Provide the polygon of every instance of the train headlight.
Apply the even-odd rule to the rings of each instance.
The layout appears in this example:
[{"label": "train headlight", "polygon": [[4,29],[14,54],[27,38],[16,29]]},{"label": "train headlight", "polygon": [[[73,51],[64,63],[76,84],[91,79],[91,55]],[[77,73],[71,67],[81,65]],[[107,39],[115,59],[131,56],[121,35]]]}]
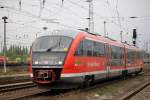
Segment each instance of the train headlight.
[{"label": "train headlight", "polygon": [[36,64],[39,64],[39,62],[37,61],[33,62]]},{"label": "train headlight", "polygon": [[68,50],[68,48],[64,48],[64,51],[67,52]]},{"label": "train headlight", "polygon": [[31,79],[33,76],[32,72],[30,75]]},{"label": "train headlight", "polygon": [[62,63],[62,61],[60,61],[57,63],[61,65]]}]

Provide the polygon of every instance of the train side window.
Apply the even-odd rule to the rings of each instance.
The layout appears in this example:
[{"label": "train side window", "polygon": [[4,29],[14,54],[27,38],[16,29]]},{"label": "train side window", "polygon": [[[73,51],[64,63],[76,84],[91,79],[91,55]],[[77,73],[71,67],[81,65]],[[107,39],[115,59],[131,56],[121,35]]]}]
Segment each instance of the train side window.
[{"label": "train side window", "polygon": [[75,52],[75,56],[96,56],[94,57],[104,56],[105,51],[104,50],[104,44],[99,42],[96,42],[89,40],[86,39],[82,41],[79,45],[76,51]]},{"label": "train side window", "polygon": [[112,46],[112,59],[118,59],[119,55],[118,57],[118,47],[114,46]]},{"label": "train side window", "polygon": [[119,62],[119,47],[115,46],[110,47],[112,48],[112,65],[115,66],[120,65]]},{"label": "train side window", "polygon": [[75,52],[75,56],[82,56],[83,54],[83,41],[81,41],[79,45],[78,46],[78,47]]},{"label": "train side window", "polygon": [[127,63],[130,64],[133,62],[133,53],[131,49],[127,49]]},{"label": "train side window", "polygon": [[144,52],[142,51],[139,52],[139,57],[140,59],[144,59]]},{"label": "train side window", "polygon": [[99,42],[94,42],[94,43],[93,56],[97,56],[96,57],[100,56],[104,56],[104,44]]},{"label": "train side window", "polygon": [[93,56],[93,41],[89,40],[84,40],[83,43],[83,55],[86,56]]},{"label": "train side window", "polygon": [[140,59],[141,59],[141,55],[140,57],[141,52],[138,51],[137,54],[137,58]]},{"label": "train side window", "polygon": [[96,45],[96,42],[93,42],[93,56],[98,56]]},{"label": "train side window", "polygon": [[121,65],[124,65],[124,48],[120,48],[120,57]]}]

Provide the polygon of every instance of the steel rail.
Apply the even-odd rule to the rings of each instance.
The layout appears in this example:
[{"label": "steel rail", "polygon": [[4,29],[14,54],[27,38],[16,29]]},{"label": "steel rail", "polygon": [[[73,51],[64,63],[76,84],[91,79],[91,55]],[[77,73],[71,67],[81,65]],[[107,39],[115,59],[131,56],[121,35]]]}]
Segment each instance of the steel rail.
[{"label": "steel rail", "polygon": [[[66,96],[72,94],[72,95],[77,93],[81,93],[87,91],[98,88],[109,85],[110,84],[118,82],[122,80],[124,80],[124,78],[118,78],[111,80],[101,81],[89,87],[83,88],[78,88],[67,90],[65,90],[58,92],[58,90],[56,94],[54,91],[48,90],[40,90],[29,94],[25,94],[10,98],[7,100],[15,100],[30,99],[31,97],[35,97],[36,99],[36,97],[41,95],[42,94],[50,93],[48,94],[51,96],[47,97],[46,96],[46,100],[47,100],[60,97],[60,96],[64,96],[65,95]],[[130,77],[126,77],[129,78],[134,78],[132,77],[128,76]],[[124,100],[126,100],[125,98]]]},{"label": "steel rail", "polygon": [[27,88],[34,87],[37,85],[35,84],[31,81],[27,81],[29,82],[23,82],[10,84],[0,85],[0,93],[7,92],[19,89]]},{"label": "steel rail", "polygon": [[128,100],[137,94],[144,89],[150,85],[150,81],[145,82],[144,84],[142,84],[138,87],[131,91],[119,98],[119,100]]},{"label": "steel rail", "polygon": [[118,79],[108,81],[106,82],[107,81],[102,81],[102,83],[98,83],[93,85],[89,87],[82,88],[78,88],[63,90],[53,90],[55,91],[51,90],[42,90],[38,89],[40,90],[29,94],[25,94],[14,97],[8,98],[8,100],[21,100],[24,99],[22,100],[27,99],[31,99],[29,98],[39,96],[43,94],[49,93],[50,96],[46,98],[50,99],[57,98],[58,98],[58,97],[66,95],[66,96],[72,94],[74,94],[87,91],[93,89],[100,87],[101,87],[111,84],[115,82],[120,81],[123,79],[121,78],[116,78]]}]

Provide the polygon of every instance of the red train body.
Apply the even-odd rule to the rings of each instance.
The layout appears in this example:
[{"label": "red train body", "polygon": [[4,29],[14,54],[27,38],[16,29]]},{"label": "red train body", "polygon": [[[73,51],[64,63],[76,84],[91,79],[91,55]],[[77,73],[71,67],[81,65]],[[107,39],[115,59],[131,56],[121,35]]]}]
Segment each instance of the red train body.
[{"label": "red train body", "polygon": [[31,52],[31,56],[30,69],[31,76],[33,79],[33,81],[40,85],[47,85],[51,88],[63,88],[67,86],[68,87],[74,85],[80,85],[82,84],[87,85],[96,80],[114,77],[114,76],[118,76],[122,75],[124,76],[131,73],[138,73],[142,71],[143,67],[143,65],[142,50],[134,46],[128,45],[99,35],[91,34],[81,31],[66,31],[62,30],[64,31],[57,31],[53,32],[48,36],[43,36],[38,38],[33,44]]},{"label": "red train body", "polygon": [[0,56],[0,64],[3,64],[6,59],[7,62],[7,58],[3,56]]}]

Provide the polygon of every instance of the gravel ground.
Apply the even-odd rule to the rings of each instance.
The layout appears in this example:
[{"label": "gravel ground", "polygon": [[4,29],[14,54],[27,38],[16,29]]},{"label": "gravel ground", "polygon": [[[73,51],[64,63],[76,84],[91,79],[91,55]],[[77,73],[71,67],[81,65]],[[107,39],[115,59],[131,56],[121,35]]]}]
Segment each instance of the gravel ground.
[{"label": "gravel ground", "polygon": [[137,94],[131,99],[129,100],[150,100],[150,86],[149,86]]},{"label": "gravel ground", "polygon": [[[146,69],[145,73],[137,76],[129,76],[127,79],[118,81],[109,85],[97,88],[98,89],[92,89],[85,92],[76,93],[68,95],[64,95],[58,96],[55,98],[50,97],[52,96],[46,95],[41,95],[35,98],[31,98],[30,100],[118,100],[118,98],[122,96],[126,93],[134,89],[140,85],[141,85],[141,83],[145,82],[150,79],[150,77],[147,75],[150,75],[150,71],[147,70],[150,70],[150,67]],[[137,99],[132,99],[135,100],[150,100],[150,99],[139,99],[135,98]],[[146,97],[149,95],[145,95]],[[144,93],[147,94],[149,93]]]},{"label": "gravel ground", "polygon": [[116,100],[121,96],[122,96],[129,91],[133,90],[133,89],[141,84],[141,82],[143,82],[149,80],[149,77],[144,77],[142,74],[141,76],[133,77],[120,81],[116,83],[114,83],[110,85],[103,87],[102,87],[99,89],[94,90],[87,94],[87,96],[91,98],[91,100]]}]

